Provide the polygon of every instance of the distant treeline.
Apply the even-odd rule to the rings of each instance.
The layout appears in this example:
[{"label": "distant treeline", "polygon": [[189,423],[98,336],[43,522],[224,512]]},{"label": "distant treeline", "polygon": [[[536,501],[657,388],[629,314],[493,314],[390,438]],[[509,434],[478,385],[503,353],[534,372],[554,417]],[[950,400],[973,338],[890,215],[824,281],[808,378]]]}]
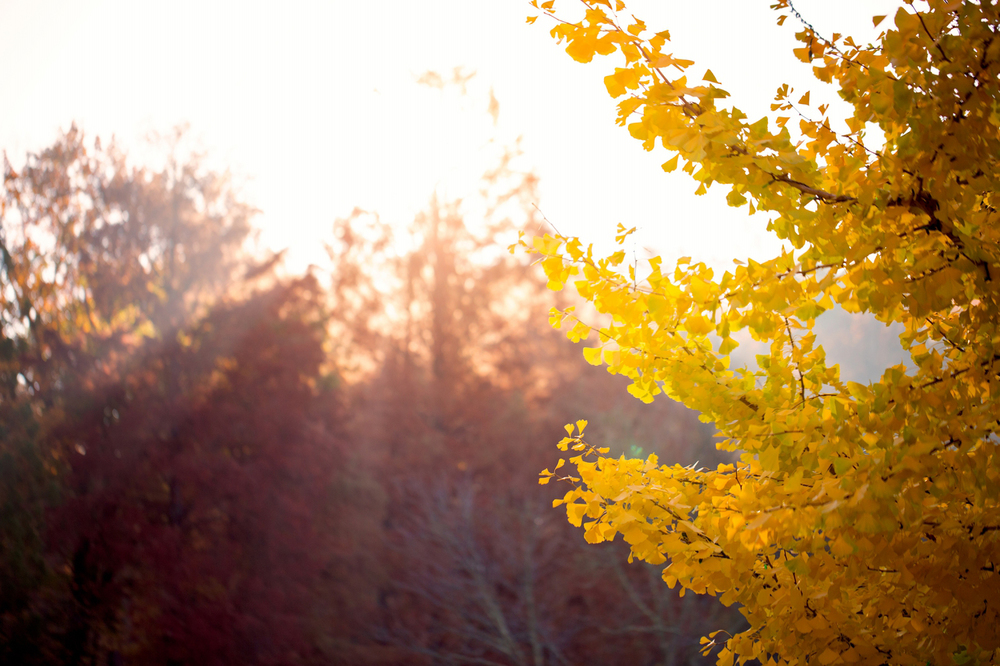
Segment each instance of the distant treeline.
[{"label": "distant treeline", "polygon": [[623,543],[589,546],[551,503],[568,489],[563,482],[538,486],[538,472],[555,461],[563,424],[587,415],[592,435],[627,457],[656,453],[667,462],[718,464],[710,427],[673,403],[645,406],[625,394],[618,379],[585,364],[575,348],[546,326],[547,310],[557,302],[532,267],[502,250],[512,225],[534,225],[535,178],[503,162],[486,179],[474,220],[464,202],[434,198],[404,233],[361,211],[334,223],[328,269],[282,278],[279,257],[253,248],[253,210],[229,182],[174,146],[162,170],[133,166],[117,147],[88,143],[75,127],[17,168],[5,162],[0,246],[0,663],[29,665],[226,664],[699,664],[698,637],[740,625],[739,614],[706,598],[680,597],[660,582],[657,568],[626,564]]}]

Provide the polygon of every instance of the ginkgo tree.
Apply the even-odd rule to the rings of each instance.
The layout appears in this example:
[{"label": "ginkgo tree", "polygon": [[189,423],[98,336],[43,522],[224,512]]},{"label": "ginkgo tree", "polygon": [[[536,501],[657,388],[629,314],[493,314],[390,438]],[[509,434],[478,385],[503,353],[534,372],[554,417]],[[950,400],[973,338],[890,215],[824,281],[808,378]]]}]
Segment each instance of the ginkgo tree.
[{"label": "ginkgo tree", "polygon": [[[635,558],[664,566],[666,584],[740,605],[751,626],[741,634],[705,636],[706,652],[717,645],[720,665],[757,659],[766,664],[980,664],[1000,662],[1000,461],[997,454],[1000,387],[1000,227],[996,208],[1000,183],[1000,9],[988,2],[931,0],[908,2],[892,17],[873,17],[882,31],[875,44],[861,45],[848,36],[817,34],[787,0],[775,1],[778,22],[801,23],[795,58],[810,64],[817,81],[836,85],[848,111],[841,117],[782,85],[769,115],[756,121],[721,101],[728,96],[711,72],[693,76],[693,63],[668,53],[669,32],[652,33],[618,1],[586,0],[583,16],[565,18],[563,8],[535,0],[536,16],[555,20],[551,33],[577,62],[614,54],[625,61],[603,80],[618,104],[618,122],[649,151],[659,143],[669,153],[663,170],[683,169],[704,189],[724,186],[729,204],[769,215],[769,228],[790,248],[767,262],[746,261],[720,276],[704,264],[682,258],[672,270],[656,257],[643,266],[626,262],[623,250],[602,258],[575,238],[551,235],[519,240],[519,247],[538,256],[553,290],[571,285],[604,316],[590,322],[569,308],[551,314],[574,342],[586,341],[585,358],[631,380],[630,393],[645,402],[663,394],[699,411],[719,429],[721,447],[737,453],[736,462],[707,469],[663,465],[656,459],[611,459],[585,439],[581,420],[558,445],[574,456],[540,478],[572,484],[560,503],[591,543],[623,537]],[[868,385],[843,381],[812,332],[816,317],[835,306],[903,325],[900,340],[914,364],[892,366]],[[738,333],[771,345],[752,368],[730,365]],[[619,243],[632,230],[619,226]]]}]

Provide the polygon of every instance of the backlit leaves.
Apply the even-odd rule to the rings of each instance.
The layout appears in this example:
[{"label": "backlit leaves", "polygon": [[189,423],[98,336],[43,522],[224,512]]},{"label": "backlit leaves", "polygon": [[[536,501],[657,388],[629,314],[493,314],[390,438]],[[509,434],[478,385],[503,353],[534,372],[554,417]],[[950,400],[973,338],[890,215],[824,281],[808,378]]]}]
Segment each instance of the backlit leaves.
[{"label": "backlit leaves", "polygon": [[[618,52],[625,62],[603,79],[610,94],[619,99],[619,122],[647,149],[666,148],[665,172],[681,167],[698,182],[697,193],[722,185],[730,205],[770,214],[770,228],[794,249],[764,262],[748,260],[720,276],[703,264],[684,259],[668,272],[657,257],[643,266],[625,265],[623,251],[601,259],[575,239],[550,235],[520,245],[539,257],[553,289],[571,285],[605,317],[603,323],[575,321],[569,337],[579,341],[592,332],[584,358],[631,379],[630,393],[646,402],[664,394],[698,411],[720,430],[721,447],[739,453],[738,462],[709,469],[661,465],[657,459],[608,459],[579,436],[562,440],[578,475],[564,499],[569,517],[592,543],[623,536],[634,558],[662,565],[666,584],[741,604],[751,629],[727,639],[717,655],[720,665],[757,659],[764,663],[992,663],[999,658],[1000,467],[997,456],[1000,373],[998,293],[1000,238],[995,209],[1000,141],[997,82],[1000,68],[999,18],[991,7],[972,3],[919,2],[899,10],[876,44],[862,47],[848,37],[824,38],[805,28],[794,56],[811,65],[817,80],[835,83],[850,106],[846,135],[835,132],[822,105],[817,118],[791,118],[810,102],[808,92],[779,88],[771,117],[752,119],[715,101],[728,96],[710,69],[699,82],[686,74],[693,63],[664,51],[669,35],[649,32],[619,6],[587,1],[581,21],[563,21],[549,2],[540,9],[560,20],[551,32],[573,58],[587,63],[597,55]],[[906,327],[901,339],[916,368],[892,367],[870,385],[843,382],[811,331],[815,318],[836,305]],[[769,346],[754,369],[729,364],[739,331]],[[866,145],[865,129],[876,126],[885,145]],[[793,11],[786,0],[773,4],[781,22]]]}]

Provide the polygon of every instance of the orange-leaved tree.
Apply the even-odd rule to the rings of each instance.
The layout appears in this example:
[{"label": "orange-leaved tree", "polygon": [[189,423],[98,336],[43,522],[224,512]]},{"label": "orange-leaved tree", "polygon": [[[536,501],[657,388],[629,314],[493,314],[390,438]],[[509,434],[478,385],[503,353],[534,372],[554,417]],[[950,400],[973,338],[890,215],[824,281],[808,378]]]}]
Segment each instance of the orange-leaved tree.
[{"label": "orange-leaved tree", "polygon": [[[699,411],[720,430],[720,447],[739,452],[738,462],[707,470],[663,465],[650,459],[610,459],[584,440],[582,420],[560,444],[576,471],[544,472],[541,480],[566,479],[573,485],[561,503],[591,543],[623,536],[635,558],[663,565],[666,584],[741,605],[751,627],[720,645],[718,663],[900,664],[995,663],[1000,659],[1000,465],[997,453],[1000,386],[1000,249],[996,207],[1000,177],[1000,12],[991,3],[926,0],[902,7],[873,45],[861,46],[848,37],[818,35],[806,22],[794,54],[823,82],[836,84],[849,109],[844,118],[833,119],[824,105],[790,125],[787,111],[808,106],[808,94],[795,101],[786,85],[779,89],[772,116],[750,121],[743,112],[717,102],[728,95],[712,75],[688,76],[692,63],[667,53],[668,32],[652,34],[617,1],[591,0],[578,22],[555,15],[552,1],[531,4],[558,21],[551,31],[578,62],[618,52],[625,62],[604,79],[610,94],[619,99],[619,122],[650,151],[658,141],[671,154],[663,170],[681,167],[704,187],[725,186],[729,205],[768,213],[771,230],[793,248],[766,262],[748,261],[719,276],[703,264],[683,260],[671,271],[652,258],[641,281],[620,252],[601,258],[575,238],[545,235],[519,244],[539,256],[554,290],[570,283],[609,320],[593,328],[569,310],[552,312],[553,325],[569,324],[572,341],[590,341],[585,358],[631,379],[630,393],[647,402],[661,393]],[[843,381],[811,331],[817,316],[836,306],[900,325],[914,366],[894,366],[868,385]],[[740,331],[771,345],[754,368],[729,366]],[[795,11],[789,0],[775,0],[780,23]]]}]

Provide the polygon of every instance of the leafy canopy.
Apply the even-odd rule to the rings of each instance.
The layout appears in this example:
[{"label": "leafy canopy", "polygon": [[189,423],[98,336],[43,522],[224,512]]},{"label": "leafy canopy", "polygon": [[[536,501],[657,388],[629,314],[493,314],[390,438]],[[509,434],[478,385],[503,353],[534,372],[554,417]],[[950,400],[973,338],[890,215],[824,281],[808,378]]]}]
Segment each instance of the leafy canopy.
[{"label": "leafy canopy", "polygon": [[[719,276],[703,264],[682,259],[671,272],[656,257],[643,267],[625,264],[623,251],[601,258],[575,238],[547,235],[518,243],[539,256],[553,290],[570,284],[609,321],[592,328],[568,308],[551,314],[554,327],[570,324],[569,339],[588,342],[585,359],[632,380],[629,392],[646,403],[662,393],[702,413],[720,430],[720,447],[739,453],[737,462],[709,470],[660,465],[656,459],[607,459],[583,438],[584,420],[570,427],[559,448],[574,451],[568,475],[545,471],[541,483],[557,478],[574,484],[559,503],[591,543],[623,536],[635,558],[662,565],[666,584],[741,605],[751,627],[721,645],[717,662],[906,664],[991,663],[1000,658],[1000,462],[998,456],[1000,228],[996,216],[1000,147],[998,10],[987,3],[928,0],[901,8],[874,45],[862,46],[838,34],[827,40],[808,27],[797,34],[796,58],[810,64],[817,80],[835,84],[850,109],[844,134],[833,130],[828,106],[809,107],[809,92],[796,99],[787,85],[779,88],[770,116],[755,120],[718,102],[728,96],[711,72],[691,77],[692,63],[668,53],[669,32],[650,34],[643,22],[627,16],[621,1],[592,0],[575,23],[554,15],[553,1],[531,4],[558,22],[550,31],[580,63],[618,52],[625,60],[604,81],[618,103],[618,121],[650,151],[660,142],[670,155],[663,170],[681,168],[698,182],[698,193],[715,184],[729,189],[728,204],[769,214],[771,230],[794,248],[764,263],[750,260]],[[836,305],[906,327],[901,339],[915,367],[894,366],[869,385],[843,381],[811,331],[815,318]],[[729,366],[739,331],[771,344],[753,368]],[[788,0],[776,0],[779,24],[795,11]],[[634,231],[619,225],[618,242]]]}]

